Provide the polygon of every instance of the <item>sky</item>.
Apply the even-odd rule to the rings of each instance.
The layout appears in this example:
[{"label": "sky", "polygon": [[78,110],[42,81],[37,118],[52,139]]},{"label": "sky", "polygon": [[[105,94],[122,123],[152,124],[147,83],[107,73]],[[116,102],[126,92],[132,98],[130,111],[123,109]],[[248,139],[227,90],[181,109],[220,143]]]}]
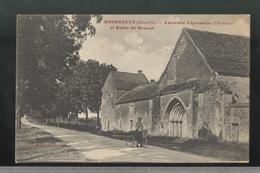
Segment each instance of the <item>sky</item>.
[{"label": "sky", "polygon": [[169,60],[178,38],[183,28],[189,28],[220,33],[250,37],[250,15],[103,15],[103,19],[101,23],[97,23],[93,20],[96,30],[96,36],[87,39],[80,51],[80,56],[82,60],[93,59],[97,60],[102,63],[112,64],[120,71],[137,73],[137,70],[142,70],[148,79],[153,79],[158,80],[161,74],[165,68]]}]

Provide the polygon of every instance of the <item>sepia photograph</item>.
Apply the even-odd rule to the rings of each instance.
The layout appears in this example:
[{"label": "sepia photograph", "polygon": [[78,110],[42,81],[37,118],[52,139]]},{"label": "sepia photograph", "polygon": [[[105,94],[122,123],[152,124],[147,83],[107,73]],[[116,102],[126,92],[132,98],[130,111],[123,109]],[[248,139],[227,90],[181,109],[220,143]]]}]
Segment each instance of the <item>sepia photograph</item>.
[{"label": "sepia photograph", "polygon": [[94,14],[67,14],[61,15],[33,14],[18,14],[16,25],[17,36],[16,69],[16,78],[15,159],[16,163],[159,163],[249,163],[250,109],[250,15],[242,14],[189,14],[147,15],[133,14],[129,15],[121,14]]}]

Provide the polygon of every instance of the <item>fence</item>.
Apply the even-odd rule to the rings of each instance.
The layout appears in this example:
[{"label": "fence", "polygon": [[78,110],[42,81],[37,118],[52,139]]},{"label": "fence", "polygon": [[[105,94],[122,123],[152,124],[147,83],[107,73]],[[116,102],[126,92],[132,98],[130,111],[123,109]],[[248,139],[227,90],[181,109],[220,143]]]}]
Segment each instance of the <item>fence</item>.
[{"label": "fence", "polygon": [[83,120],[81,119],[64,119],[60,118],[60,119],[49,118],[44,121],[42,119],[30,118],[30,120],[39,124],[45,124],[51,126],[56,126],[58,127],[71,129],[83,131],[97,131],[96,124],[97,126],[97,122],[96,119]]}]

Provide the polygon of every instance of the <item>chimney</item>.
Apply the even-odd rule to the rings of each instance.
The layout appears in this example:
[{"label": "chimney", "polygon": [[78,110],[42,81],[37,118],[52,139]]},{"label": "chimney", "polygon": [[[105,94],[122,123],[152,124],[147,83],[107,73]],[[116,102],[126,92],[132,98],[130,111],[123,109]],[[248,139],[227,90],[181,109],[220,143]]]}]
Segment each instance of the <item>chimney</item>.
[{"label": "chimney", "polygon": [[138,72],[137,70],[138,74],[142,74],[142,70],[138,70]]},{"label": "chimney", "polygon": [[151,78],[150,83],[154,83],[155,81],[156,80],[152,79]]}]

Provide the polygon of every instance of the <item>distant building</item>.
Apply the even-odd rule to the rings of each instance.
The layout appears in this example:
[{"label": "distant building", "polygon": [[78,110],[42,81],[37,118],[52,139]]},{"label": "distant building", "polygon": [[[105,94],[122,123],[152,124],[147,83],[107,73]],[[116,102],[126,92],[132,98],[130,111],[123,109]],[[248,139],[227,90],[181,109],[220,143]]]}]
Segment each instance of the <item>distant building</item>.
[{"label": "distant building", "polygon": [[249,139],[249,39],[245,37],[215,33],[190,29],[183,29],[177,42],[170,59],[164,71],[158,81],[148,81],[144,74],[140,71],[137,73],[111,72],[106,80],[102,91],[101,120],[102,130],[107,131],[113,130],[128,131],[134,130],[137,117],[142,117],[143,125],[150,135],[173,136],[187,138],[198,138],[201,129],[207,128],[210,133],[222,140],[248,143]]}]

